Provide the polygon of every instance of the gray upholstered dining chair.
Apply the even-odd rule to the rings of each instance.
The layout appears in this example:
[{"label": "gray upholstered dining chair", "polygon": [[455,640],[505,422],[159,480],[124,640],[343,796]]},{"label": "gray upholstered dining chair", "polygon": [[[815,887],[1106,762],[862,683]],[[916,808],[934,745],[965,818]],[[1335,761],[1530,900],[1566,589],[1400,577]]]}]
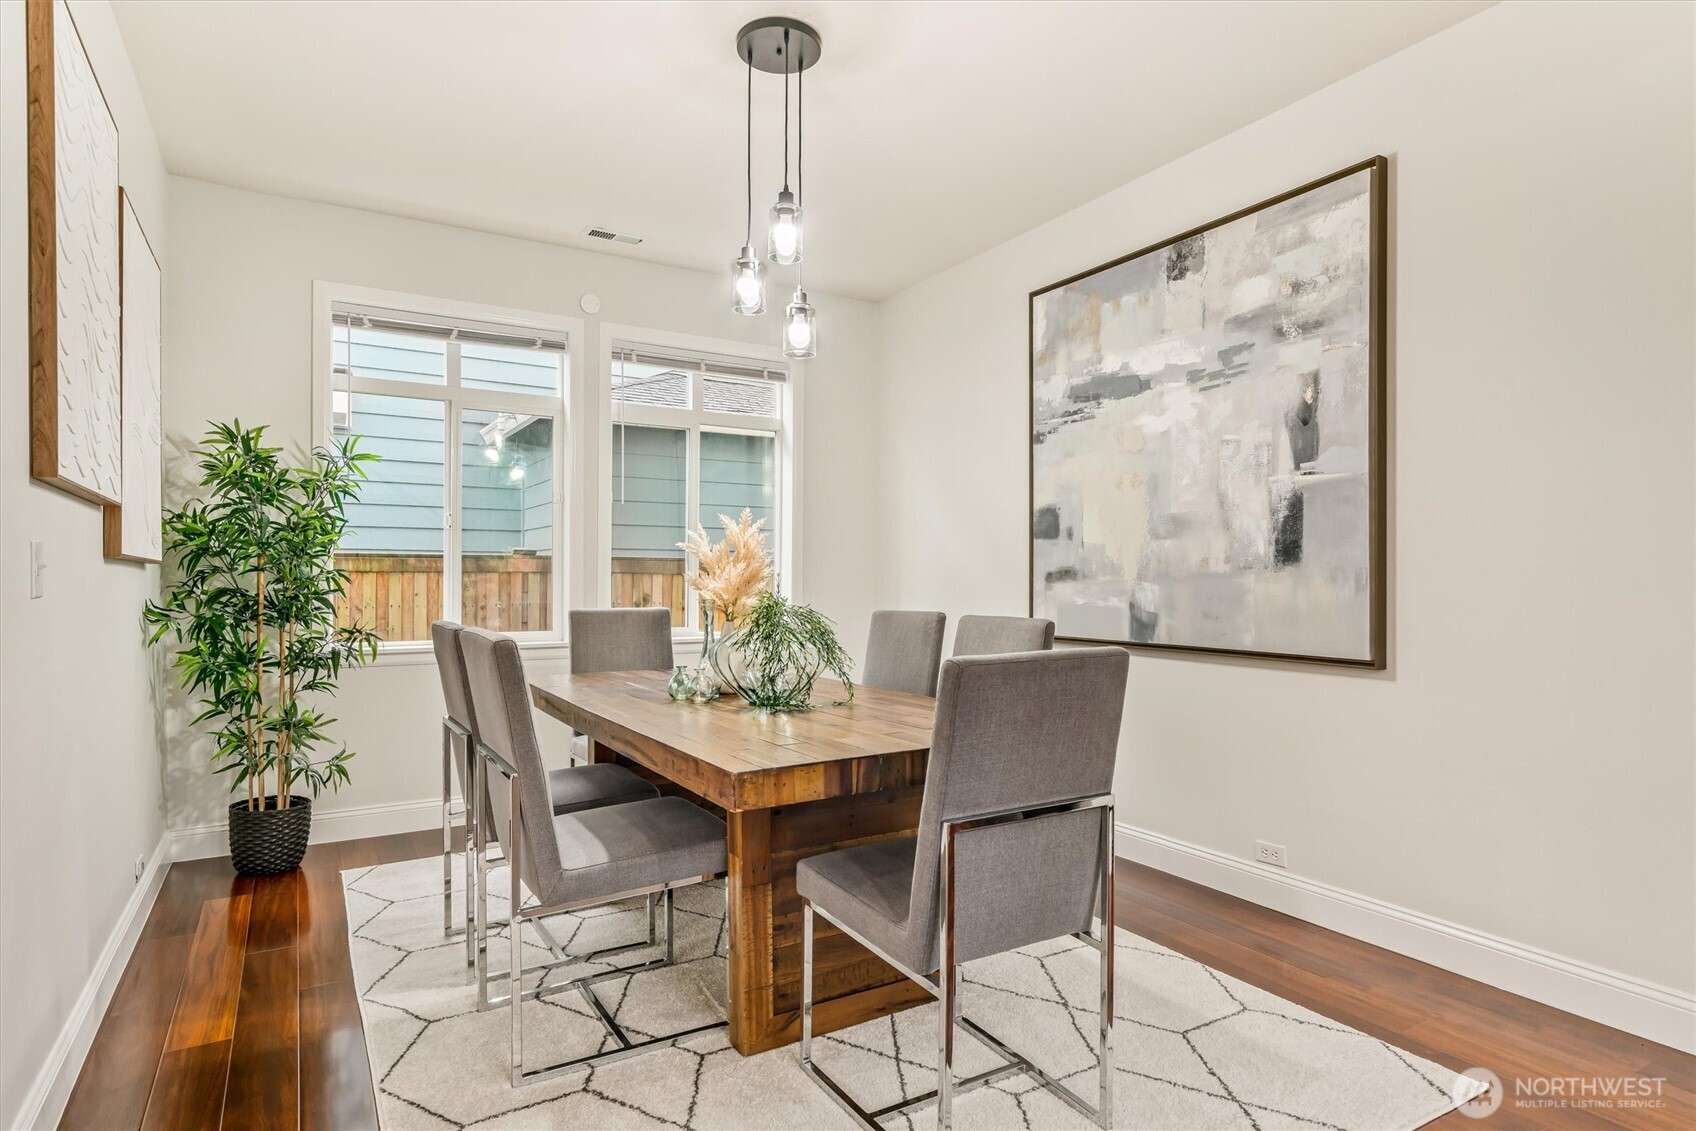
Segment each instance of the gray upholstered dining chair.
[{"label": "gray upholstered dining chair", "polygon": [[1045,619],[999,616],[967,615],[961,617],[956,632],[953,657],[987,655],[1052,649],[1055,632],[1054,622]]},{"label": "gray upholstered dining chair", "polygon": [[[680,797],[661,797],[559,814],[552,813],[526,682],[516,644],[509,637],[469,627],[458,636],[479,725],[474,806],[488,805],[491,817],[479,824],[475,854],[484,873],[476,890],[477,973],[479,1010],[505,1005],[511,1010],[511,1081],[515,1088],[658,1048],[727,1025],[723,1020],[633,1042],[595,992],[595,984],[673,963],[673,891],[710,880],[726,871],[726,823]],[[597,962],[644,944],[632,944],[580,955],[555,956],[527,967],[523,963],[523,931],[547,916],[660,893],[665,914],[662,956],[615,969],[602,969],[562,982],[548,980],[548,973],[570,964]],[[570,990],[580,993],[617,1047],[529,1070],[524,1069],[523,1000]],[[488,952],[487,847],[491,836],[500,841],[510,874],[508,936],[510,955],[507,971],[490,973]],[[488,984],[505,979],[508,992],[491,999]],[[524,976],[541,972],[537,986],[525,988]],[[535,906],[525,906],[525,891],[534,894]]]},{"label": "gray upholstered dining chair", "polygon": [[[441,619],[431,625],[432,643],[446,707],[443,719],[442,787],[444,933],[451,936],[467,930],[468,958],[470,962],[470,933],[475,875],[471,854],[477,821],[487,816],[487,805],[481,815],[472,809],[474,750],[479,730],[458,638],[464,626]],[[560,813],[659,796],[654,786],[627,769],[611,764],[559,768],[546,775],[553,813]],[[464,924],[456,925],[453,920],[452,899],[453,817],[465,817],[465,862],[466,888]],[[453,778],[457,774],[466,806],[456,811],[451,803]],[[545,936],[552,950],[559,951],[551,936]]]},{"label": "gray upholstered dining chair", "polygon": [[[1024,1070],[1105,1129],[1111,1122],[1111,1044],[1114,948],[1112,784],[1128,667],[1128,653],[1116,648],[1084,648],[949,659],[942,670],[917,836],[830,851],[801,861],[796,882],[803,904],[801,1065],[862,1126],[875,1129],[877,1119],[936,1101],[940,1127],[951,1126],[953,1096],[1013,1072]],[[821,916],[937,997],[940,1007],[938,1081],[935,1091],[868,1112],[812,1060],[814,916]],[[1071,934],[1097,948],[1101,957],[1098,1095],[1094,1106],[958,1012],[956,977],[962,963]],[[952,1077],[956,1023],[1004,1059],[1005,1064],[959,1081]],[[1042,747],[1044,757],[1029,757],[1031,747]]]},{"label": "gray upholstered dining chair", "polygon": [[[671,672],[674,666],[671,612],[665,608],[638,608],[633,609],[573,610],[568,613],[570,669],[573,674],[607,671],[652,670]],[[587,762],[589,757],[587,736],[574,735],[571,744],[572,761]]]},{"label": "gray upholstered dining chair", "polygon": [[880,610],[872,614],[864,665],[859,682],[864,686],[935,697],[946,617],[943,612]]}]

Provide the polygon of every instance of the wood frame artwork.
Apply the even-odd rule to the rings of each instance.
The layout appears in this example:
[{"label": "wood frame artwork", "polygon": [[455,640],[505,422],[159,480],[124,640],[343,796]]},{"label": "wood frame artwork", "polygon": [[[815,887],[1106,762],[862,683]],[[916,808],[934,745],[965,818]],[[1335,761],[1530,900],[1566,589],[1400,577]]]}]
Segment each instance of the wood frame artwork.
[{"label": "wood frame artwork", "polygon": [[122,216],[120,250],[122,415],[122,502],[103,506],[103,552],[107,558],[155,564],[162,560],[162,437],[161,398],[162,283],[160,265],[127,193],[121,190]]},{"label": "wood frame artwork", "polygon": [[61,0],[29,0],[26,11],[27,66],[30,341],[30,475],[90,503],[120,502],[122,446],[119,141],[117,127],[68,6]]},{"label": "wood frame artwork", "polygon": [[1387,665],[1386,438],[1388,161],[1380,155],[1030,293],[1029,301],[1030,421],[1030,604],[1032,615],[1054,619],[1058,638],[1169,653],[1202,653],[1382,669]]}]

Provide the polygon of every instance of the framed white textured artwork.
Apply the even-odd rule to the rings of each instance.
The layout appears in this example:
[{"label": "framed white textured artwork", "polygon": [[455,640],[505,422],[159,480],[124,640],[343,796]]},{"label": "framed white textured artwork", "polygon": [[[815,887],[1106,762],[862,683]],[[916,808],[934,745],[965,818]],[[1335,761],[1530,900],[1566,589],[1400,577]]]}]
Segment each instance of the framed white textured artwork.
[{"label": "framed white textured artwork", "polygon": [[162,286],[160,266],[126,193],[121,193],[122,219],[120,246],[122,417],[122,474],[121,503],[104,507],[104,553],[108,558],[156,563],[162,560],[161,395]]},{"label": "framed white textured artwork", "polygon": [[119,225],[119,133],[70,12],[63,0],[29,0],[27,7],[28,182],[30,286],[31,476],[93,503],[119,503],[122,484]]},{"label": "framed white textured artwork", "polygon": [[1031,293],[1031,609],[1056,622],[1056,636],[1143,649],[1226,654],[1382,668],[1385,664],[1385,159],[1380,156]]}]

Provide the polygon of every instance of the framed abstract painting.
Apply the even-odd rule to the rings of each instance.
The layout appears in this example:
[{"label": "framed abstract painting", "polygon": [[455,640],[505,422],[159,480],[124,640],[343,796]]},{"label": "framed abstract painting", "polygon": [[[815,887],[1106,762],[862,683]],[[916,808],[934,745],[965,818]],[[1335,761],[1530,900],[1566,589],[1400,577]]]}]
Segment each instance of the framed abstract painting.
[{"label": "framed abstract painting", "polygon": [[1150,649],[1240,655],[1379,668],[1385,667],[1386,159],[1377,157],[1030,294],[1031,400],[1031,613],[1055,620],[1058,638]]}]

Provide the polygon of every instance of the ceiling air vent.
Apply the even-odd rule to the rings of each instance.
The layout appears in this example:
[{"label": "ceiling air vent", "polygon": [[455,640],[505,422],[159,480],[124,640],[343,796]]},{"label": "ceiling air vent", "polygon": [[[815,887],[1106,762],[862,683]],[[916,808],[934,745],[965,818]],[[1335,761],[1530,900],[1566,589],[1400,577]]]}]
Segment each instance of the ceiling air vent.
[{"label": "ceiling air vent", "polygon": [[643,243],[643,237],[618,233],[606,228],[597,226],[590,226],[581,231],[583,236],[634,246]]}]

